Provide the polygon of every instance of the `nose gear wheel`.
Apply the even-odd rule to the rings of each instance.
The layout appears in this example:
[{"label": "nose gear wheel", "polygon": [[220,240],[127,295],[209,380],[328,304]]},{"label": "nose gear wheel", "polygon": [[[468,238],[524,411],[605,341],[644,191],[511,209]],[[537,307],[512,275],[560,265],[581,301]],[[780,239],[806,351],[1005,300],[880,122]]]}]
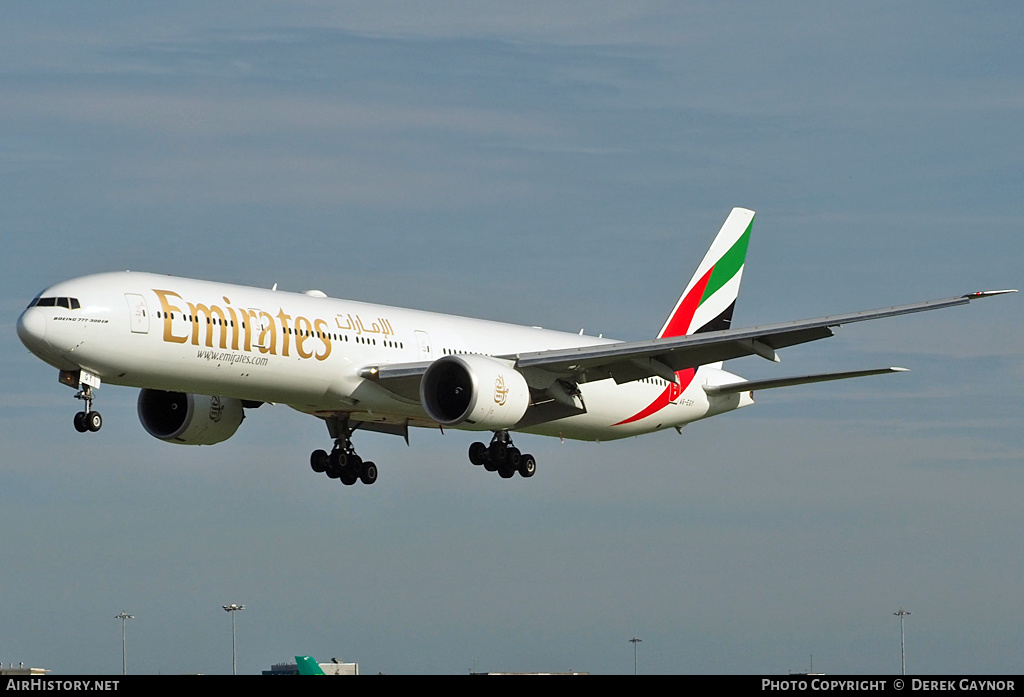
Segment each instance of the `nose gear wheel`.
[{"label": "nose gear wheel", "polygon": [[75,398],[85,401],[84,407],[82,411],[75,414],[73,422],[75,428],[79,433],[92,432],[98,432],[102,426],[102,418],[99,412],[93,410],[92,406],[94,398],[94,391],[92,385],[82,384]]}]

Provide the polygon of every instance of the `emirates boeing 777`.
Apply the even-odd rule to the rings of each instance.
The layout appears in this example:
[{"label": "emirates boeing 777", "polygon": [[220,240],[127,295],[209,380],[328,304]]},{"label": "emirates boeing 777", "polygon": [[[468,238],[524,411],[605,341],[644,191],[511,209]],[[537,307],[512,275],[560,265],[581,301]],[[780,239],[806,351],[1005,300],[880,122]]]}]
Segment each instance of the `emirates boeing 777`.
[{"label": "emirates boeing 777", "polygon": [[30,351],[59,371],[59,381],[75,389],[85,406],[73,419],[78,432],[99,431],[103,421],[92,405],[101,383],[139,387],[138,415],[146,432],[169,443],[204,445],[222,442],[237,432],[246,409],[279,402],[324,420],[334,444],[330,452],[318,448],[310,455],[311,469],[350,484],[377,480],[377,465],[356,455],[351,437],[358,428],[408,437],[410,427],[445,428],[494,433],[489,443],[475,442],[469,447],[469,461],[505,477],[534,475],[537,461],[512,445],[511,431],[585,440],[609,440],[673,428],[752,404],[756,390],[901,371],[893,367],[748,381],[723,369],[723,361],[753,354],[777,362],[779,349],[832,336],[838,325],[965,304],[975,299],[1013,291],[988,291],[882,309],[743,329],[730,327],[755,212],[736,207],[731,213],[655,339],[629,342],[332,298],[317,290],[295,293],[135,272],[103,273],[57,283],[37,295],[18,319],[18,335]]}]

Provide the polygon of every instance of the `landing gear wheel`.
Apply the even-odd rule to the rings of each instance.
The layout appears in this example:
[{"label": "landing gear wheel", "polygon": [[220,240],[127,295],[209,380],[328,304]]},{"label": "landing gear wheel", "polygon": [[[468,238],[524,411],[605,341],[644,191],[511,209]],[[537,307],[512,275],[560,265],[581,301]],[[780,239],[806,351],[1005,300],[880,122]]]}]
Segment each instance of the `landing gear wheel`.
[{"label": "landing gear wheel", "polygon": [[329,478],[340,480],[343,485],[350,486],[359,481],[369,485],[376,481],[378,473],[376,465],[372,462],[364,462],[352,447],[351,436],[356,427],[351,427],[347,414],[337,414],[326,419],[329,432],[334,440],[334,445],[329,454],[322,450],[315,450],[311,456],[311,466],[315,472],[325,472]]},{"label": "landing gear wheel", "polygon": [[334,468],[339,469],[344,468],[348,463],[348,457],[344,450],[336,449],[330,453],[329,457],[330,463]]},{"label": "landing gear wheel", "polygon": [[469,458],[472,464],[478,466],[486,464],[488,457],[488,450],[486,445],[481,442],[473,442],[469,449]]},{"label": "landing gear wheel", "polygon": [[488,455],[491,462],[494,463],[500,467],[505,462],[507,455],[507,447],[505,443],[496,441],[493,441],[488,448]]},{"label": "landing gear wheel", "polygon": [[310,464],[313,471],[317,473],[322,473],[326,472],[329,464],[328,455],[325,450],[319,449],[312,452],[310,458]]},{"label": "landing gear wheel", "polygon": [[98,411],[89,411],[85,416],[84,423],[89,431],[94,432],[98,432],[102,426],[102,418]]},{"label": "landing gear wheel", "polygon": [[364,484],[369,485],[373,484],[377,479],[377,474],[378,474],[376,466],[372,461],[363,463],[362,473],[360,473],[359,478]]},{"label": "landing gear wheel", "polygon": [[536,460],[532,455],[524,454],[514,446],[507,430],[494,431],[494,436],[488,445],[478,442],[473,443],[469,449],[469,455],[471,462],[475,465],[483,465],[484,469],[491,472],[497,471],[502,478],[512,478],[517,471],[525,478],[532,477],[536,470]]},{"label": "landing gear wheel", "polygon": [[86,413],[84,412],[77,412],[74,417],[74,426],[77,432],[84,433],[88,431],[88,427],[85,421]]}]

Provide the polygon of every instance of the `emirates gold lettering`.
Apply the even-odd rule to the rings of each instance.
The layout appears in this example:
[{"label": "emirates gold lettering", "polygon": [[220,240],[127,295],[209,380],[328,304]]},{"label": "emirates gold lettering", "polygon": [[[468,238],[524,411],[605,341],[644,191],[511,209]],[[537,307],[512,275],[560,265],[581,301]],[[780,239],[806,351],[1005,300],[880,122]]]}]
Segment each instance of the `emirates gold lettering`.
[{"label": "emirates gold lettering", "polygon": [[309,332],[312,328],[312,325],[308,319],[301,316],[295,317],[295,346],[297,354],[302,358],[306,359],[313,356],[313,351],[305,351],[304,345],[309,336]]},{"label": "emirates gold lettering", "polygon": [[171,291],[153,289],[159,299],[161,304],[164,324],[163,341],[170,343],[186,343],[188,340],[188,336],[176,336],[173,332],[173,312],[183,312],[177,305],[172,305],[167,296],[172,296],[182,301],[181,296]]},{"label": "emirates gold lettering", "polygon": [[[293,346],[289,337],[294,336],[294,350],[298,358],[325,361],[332,353],[332,337],[328,321],[320,318],[293,317],[280,308],[276,315],[255,308],[245,309],[232,307],[229,297],[221,296],[223,305],[187,302],[180,294],[170,290],[152,289],[161,304],[163,327],[163,340],[168,343],[202,345],[213,348],[215,344],[220,348],[250,352],[257,350],[263,354],[288,357]],[[345,327],[335,318],[340,328],[361,333],[393,334],[390,323],[382,317],[368,330],[357,315]]]},{"label": "emirates gold lettering", "polygon": [[322,354],[319,353],[315,355],[315,358],[320,361],[324,360],[331,354],[331,340],[328,331],[328,326],[325,320],[319,319],[315,319],[314,325],[324,346],[324,350]]},{"label": "emirates gold lettering", "polygon": [[282,356],[289,357],[289,339],[290,333],[288,323],[292,316],[286,314],[283,309],[279,311],[277,317],[281,320],[282,330]]},{"label": "emirates gold lettering", "polygon": [[[276,355],[277,337],[277,331],[276,324],[273,317],[266,312],[261,311],[258,316],[262,319],[262,330],[259,337],[259,349],[261,353]],[[269,346],[267,342],[269,336]]]},{"label": "emirates gold lettering", "polygon": [[[187,303],[192,317],[192,330],[191,343],[198,346],[201,327],[205,325],[206,329],[205,345],[213,348],[213,333],[219,329],[219,347],[223,349],[227,348],[226,333],[226,328],[223,323],[226,318],[224,312],[219,306]],[[214,321],[218,319],[222,322]]]},{"label": "emirates gold lettering", "polygon": [[239,322],[234,310],[230,305],[230,300],[226,297],[221,297],[226,304],[227,311],[230,317],[231,337],[231,346],[232,350],[239,350]]},{"label": "emirates gold lettering", "polygon": [[251,352],[251,329],[253,325],[253,321],[256,316],[252,310],[244,310],[242,316],[243,346],[243,350],[247,352]]}]

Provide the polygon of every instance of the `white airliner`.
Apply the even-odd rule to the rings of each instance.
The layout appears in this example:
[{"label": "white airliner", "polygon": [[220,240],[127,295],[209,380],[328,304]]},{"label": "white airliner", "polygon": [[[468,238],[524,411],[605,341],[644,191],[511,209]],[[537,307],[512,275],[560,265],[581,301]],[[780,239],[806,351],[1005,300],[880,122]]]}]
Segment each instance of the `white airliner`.
[{"label": "white airliner", "polygon": [[511,444],[511,430],[581,440],[609,440],[671,428],[752,404],[755,390],[901,371],[895,367],[748,381],[722,369],[723,361],[753,354],[778,362],[777,349],[833,336],[832,326],[964,304],[974,299],[1013,291],[989,291],[883,309],[745,329],[731,329],[754,212],[736,207],[730,215],[655,339],[628,342],[331,298],[316,290],[294,293],[134,272],[104,273],[58,283],[38,294],[18,319],[18,336],[31,352],[60,371],[58,380],[76,390],[85,407],[73,420],[78,432],[99,431],[103,419],[91,407],[101,382],[142,388],[137,413],[146,432],[166,442],[197,445],[220,443],[234,434],[244,418],[243,409],[278,402],[324,419],[334,443],[332,451],[315,450],[310,457],[312,469],[347,483],[376,481],[377,466],[356,456],[350,437],[357,428],[407,436],[409,427],[451,428],[494,432],[490,443],[474,442],[468,450],[471,462],[506,477],[534,475],[536,460]]}]

